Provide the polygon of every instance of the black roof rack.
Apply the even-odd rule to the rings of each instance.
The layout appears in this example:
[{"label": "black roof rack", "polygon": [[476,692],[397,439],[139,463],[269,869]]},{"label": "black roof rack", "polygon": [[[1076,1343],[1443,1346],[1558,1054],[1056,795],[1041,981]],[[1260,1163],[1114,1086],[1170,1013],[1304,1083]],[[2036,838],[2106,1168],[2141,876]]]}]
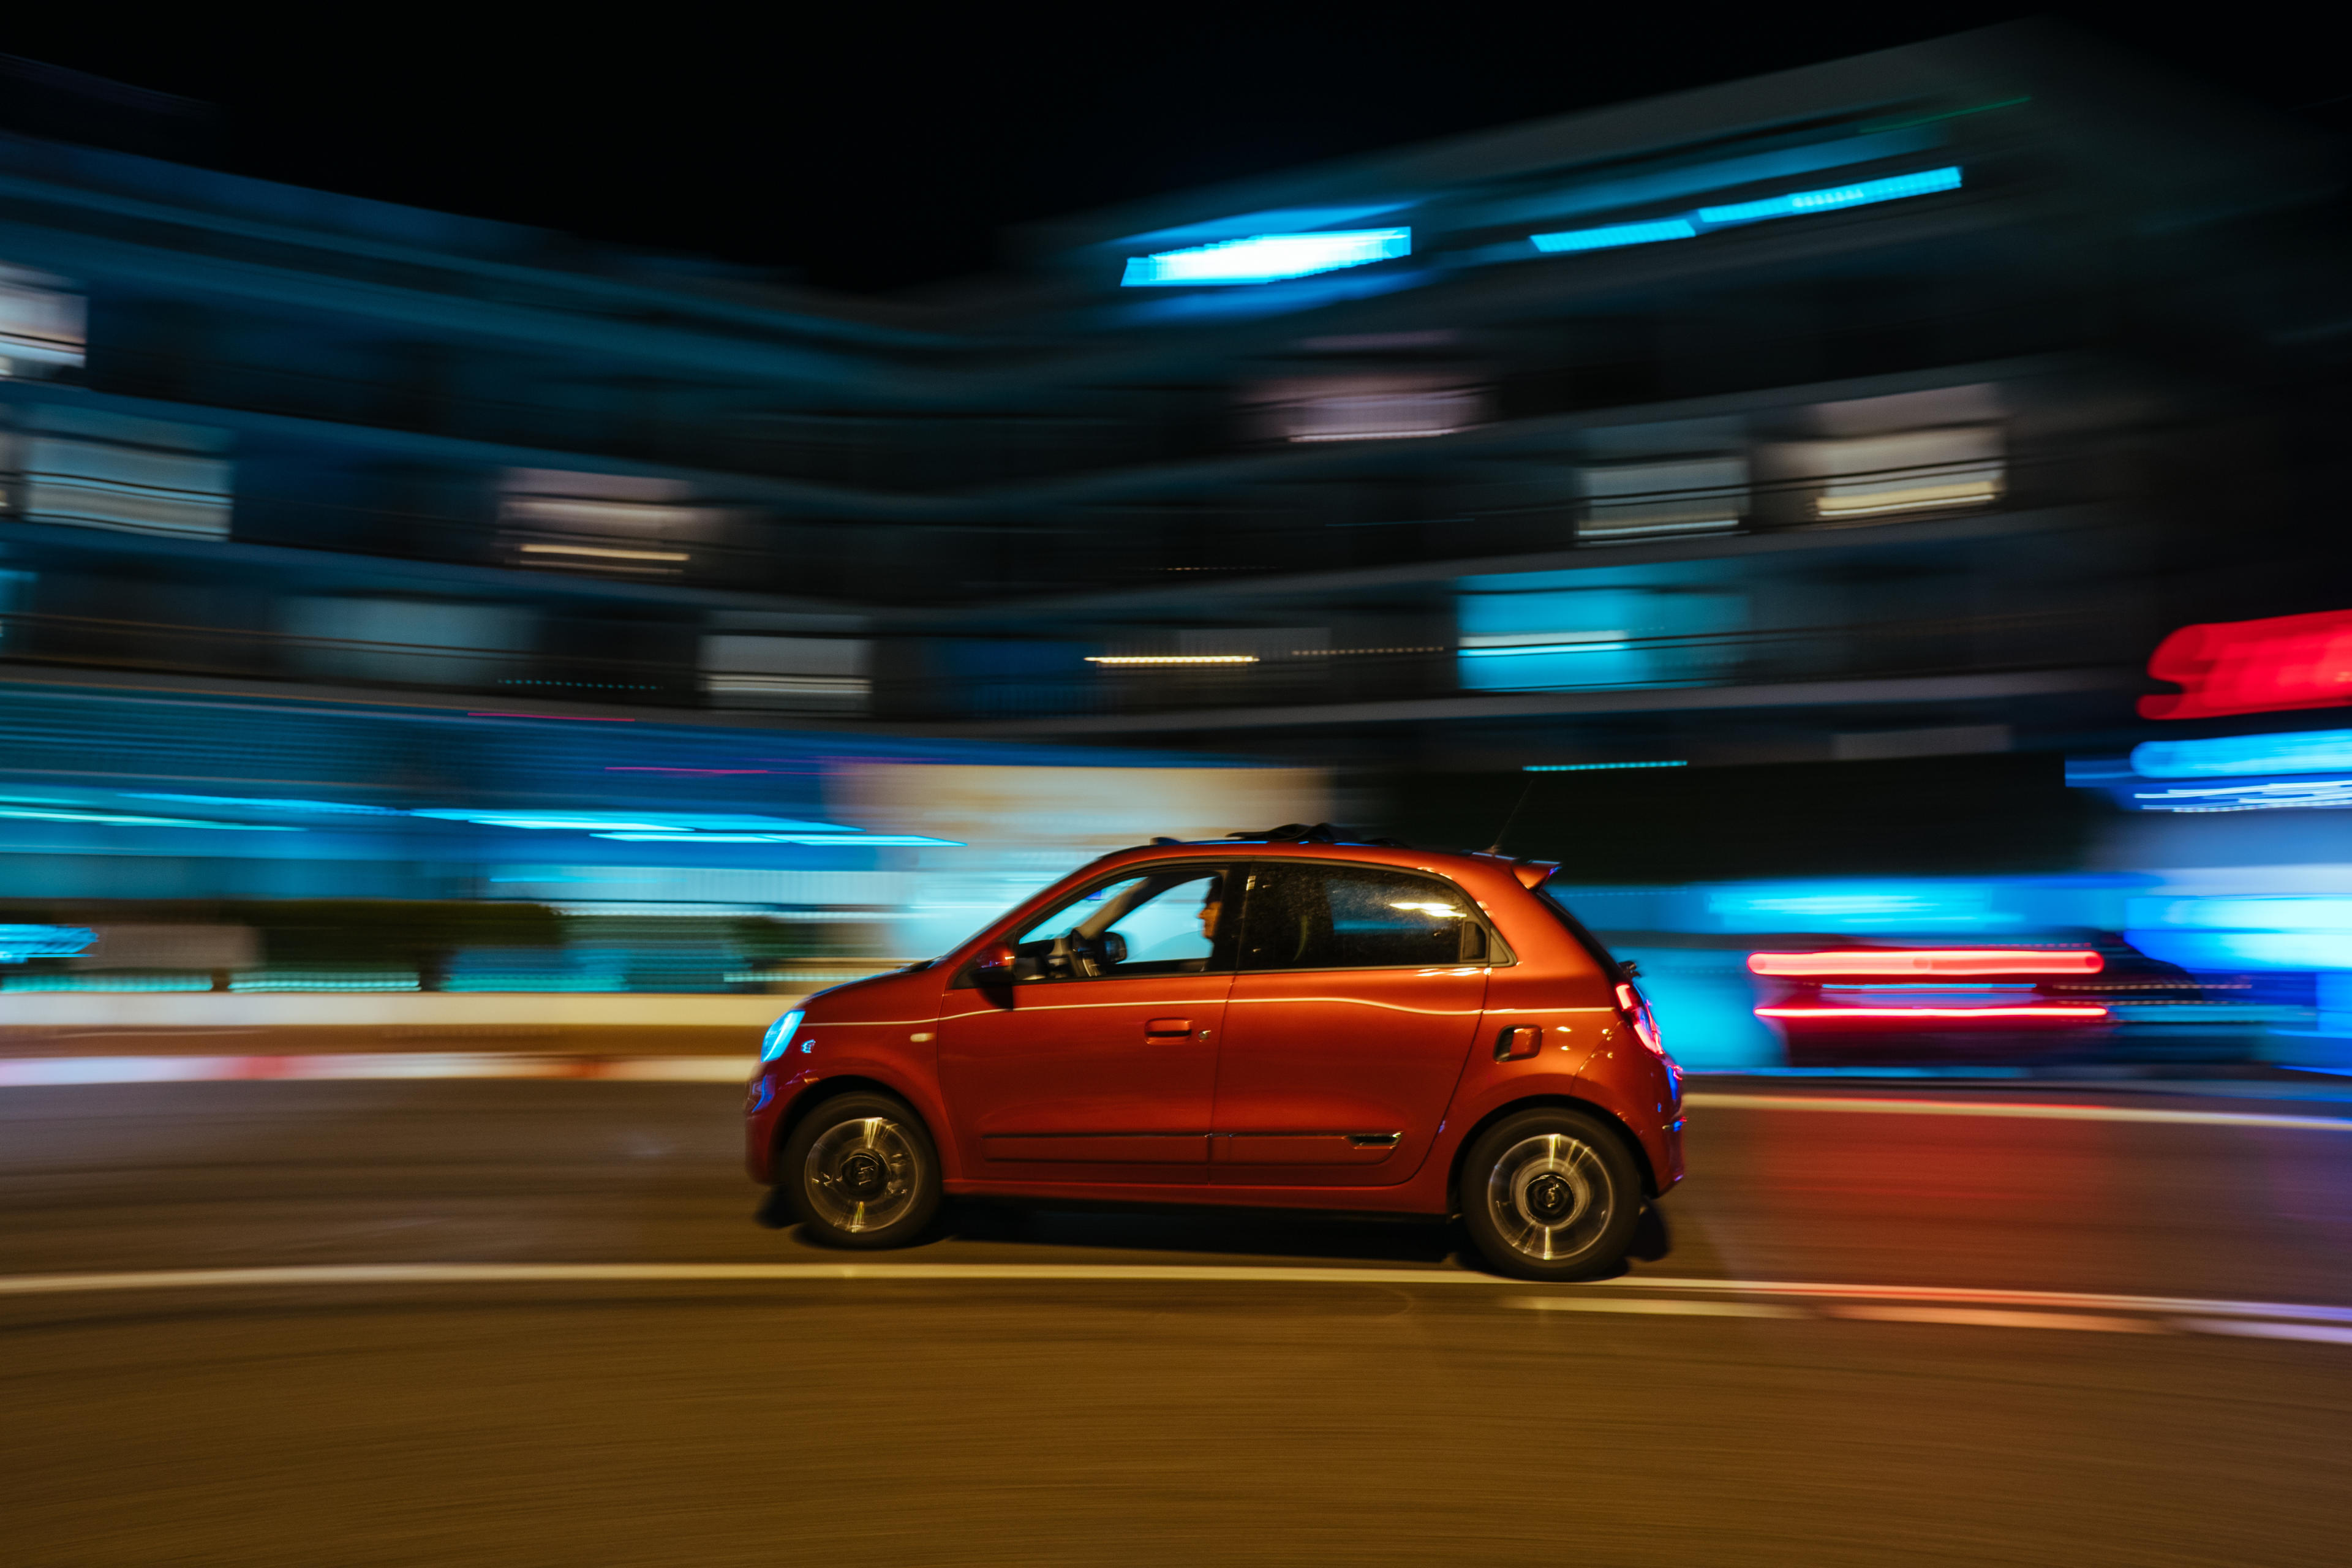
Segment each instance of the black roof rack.
[{"label": "black roof rack", "polygon": [[1344,844],[1380,847],[1410,848],[1414,847],[1396,838],[1376,837],[1328,823],[1312,824],[1286,824],[1270,830],[1233,832],[1222,839],[1186,840],[1166,836],[1154,836],[1144,847],[1159,847],[1258,842],[1265,843]]},{"label": "black roof rack", "polygon": [[1372,836],[1328,823],[1311,825],[1293,823],[1265,831],[1244,831],[1231,833],[1226,837],[1234,840],[1276,843],[1350,844],[1387,847],[1411,847],[1401,840]]}]

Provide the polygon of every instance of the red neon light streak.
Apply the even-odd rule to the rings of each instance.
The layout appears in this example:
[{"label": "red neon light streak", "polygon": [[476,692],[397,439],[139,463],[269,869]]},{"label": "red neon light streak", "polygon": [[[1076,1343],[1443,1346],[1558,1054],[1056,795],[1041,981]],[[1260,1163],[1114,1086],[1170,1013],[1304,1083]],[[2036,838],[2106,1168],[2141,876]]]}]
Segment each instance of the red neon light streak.
[{"label": "red neon light streak", "polygon": [[2352,704],[2352,611],[2336,611],[2229,623],[2195,624],[2180,627],[2165,637],[2149,658],[2148,675],[2182,685],[2184,691],[2141,697],[2137,711],[2147,719],[2187,719]]},{"label": "red neon light streak", "polygon": [[2103,1018],[2109,1015],[2105,1006],[2053,1005],[2049,1005],[1970,1007],[1838,1006],[1770,1005],[1754,1008],[1756,1016],[1769,1018],[1872,1018],[1913,1019],[1918,1018],[2054,1017]]},{"label": "red neon light streak", "polygon": [[2105,967],[2102,954],[2090,951],[1873,949],[1804,952],[1759,952],[1749,955],[1747,967],[1755,974],[1786,977],[1901,976],[1927,975],[1968,976],[2097,973]]}]

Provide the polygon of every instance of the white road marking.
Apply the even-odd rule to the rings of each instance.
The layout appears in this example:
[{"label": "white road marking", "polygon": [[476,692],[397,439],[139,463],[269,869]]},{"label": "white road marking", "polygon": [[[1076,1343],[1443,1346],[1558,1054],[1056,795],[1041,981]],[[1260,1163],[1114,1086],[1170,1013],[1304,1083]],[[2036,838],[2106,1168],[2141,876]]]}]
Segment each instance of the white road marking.
[{"label": "white road marking", "polygon": [[2306,1323],[2191,1319],[2175,1320],[2177,1326],[2201,1332],[2239,1336],[2312,1342],[2352,1345],[2352,1328]]},{"label": "white road marking", "polygon": [[2352,1132],[2352,1117],[2329,1117],[2059,1103],[1721,1093],[1702,1091],[1685,1094],[1683,1105],[1705,1109],[1745,1109],[1896,1115],[1951,1116],[2192,1125],[2263,1127]]},{"label": "white road marking", "polygon": [[[273,1267],[0,1276],[0,1298],[135,1292],[426,1286],[562,1285],[678,1283],[817,1284],[822,1282],[987,1284],[1306,1285],[1404,1288],[1465,1286],[1528,1289],[1526,1283],[1454,1268],[1366,1268],[1230,1265],[909,1263],[432,1263]],[[2161,1325],[2116,1330],[2116,1312],[2135,1312],[2195,1331],[2352,1343],[2352,1308],[2084,1293],[1630,1277],[1569,1289],[1605,1293],[1505,1296],[1503,1305],[1538,1310],[1718,1317],[1805,1317],[1804,1307],[1705,1298],[1736,1294],[1878,1304],[1825,1307],[1830,1315],[1905,1321],[2161,1332]],[[1676,1292],[1684,1300],[1618,1294],[1626,1290]],[[2000,1310],[2021,1306],[2062,1309],[2056,1311]]]},{"label": "white road marking", "polygon": [[1612,1286],[1700,1293],[1717,1292],[1828,1300],[2053,1309],[2063,1310],[2128,1311],[2234,1317],[2301,1319],[2352,1324],[2352,1307],[2155,1297],[2126,1294],[1948,1287],[1884,1286],[1829,1283],[1716,1279],[1630,1275],[1606,1282]]},{"label": "white road marking", "polygon": [[2166,1331],[2161,1325],[2149,1320],[2093,1314],[1962,1308],[1863,1305],[1833,1305],[1824,1309],[1827,1315],[1850,1320],[1989,1327],[2136,1333],[2158,1333]]},{"label": "white road marking", "polygon": [[1451,1269],[1362,1269],[1237,1266],[792,1263],[784,1264],[488,1264],[454,1263],[281,1267],[93,1274],[0,1276],[0,1296],[100,1291],[358,1285],[739,1281],[789,1283],[817,1281],[1225,1283],[1418,1285],[1498,1285],[1511,1283],[1492,1276]]},{"label": "white road marking", "polygon": [[1812,1315],[1801,1309],[1768,1303],[1662,1299],[1604,1299],[1563,1296],[1505,1297],[1497,1304],[1507,1308],[1549,1311],[1563,1310],[1653,1315],[1797,1319]]}]

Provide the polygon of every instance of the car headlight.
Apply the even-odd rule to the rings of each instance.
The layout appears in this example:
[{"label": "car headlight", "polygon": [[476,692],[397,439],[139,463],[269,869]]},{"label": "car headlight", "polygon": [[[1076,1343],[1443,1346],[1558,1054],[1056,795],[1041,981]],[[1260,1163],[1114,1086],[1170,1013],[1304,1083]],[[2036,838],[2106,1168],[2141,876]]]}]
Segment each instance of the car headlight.
[{"label": "car headlight", "polygon": [[760,1060],[763,1065],[777,1059],[789,1048],[794,1034],[804,1016],[804,1009],[794,1009],[785,1014],[770,1026],[762,1039]]}]

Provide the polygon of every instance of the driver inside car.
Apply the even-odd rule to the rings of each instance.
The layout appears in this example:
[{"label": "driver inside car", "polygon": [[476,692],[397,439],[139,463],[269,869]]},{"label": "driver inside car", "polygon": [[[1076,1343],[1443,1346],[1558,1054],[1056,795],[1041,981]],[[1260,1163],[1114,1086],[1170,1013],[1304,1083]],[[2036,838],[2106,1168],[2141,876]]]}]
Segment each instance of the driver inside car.
[{"label": "driver inside car", "polygon": [[1221,929],[1224,873],[1153,872],[1095,889],[1035,923],[1014,940],[1018,980],[1058,981],[1201,972],[1209,968]]}]

